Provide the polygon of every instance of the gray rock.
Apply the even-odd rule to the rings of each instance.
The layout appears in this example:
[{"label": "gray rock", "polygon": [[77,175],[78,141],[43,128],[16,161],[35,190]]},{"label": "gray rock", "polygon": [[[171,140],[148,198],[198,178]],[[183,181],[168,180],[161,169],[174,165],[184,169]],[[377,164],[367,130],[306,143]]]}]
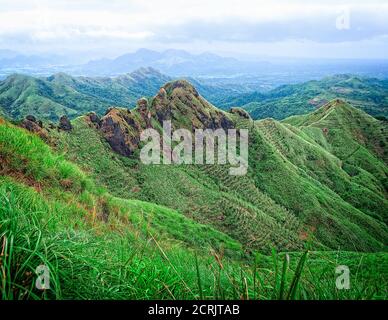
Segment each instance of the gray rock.
[{"label": "gray rock", "polygon": [[67,116],[65,116],[65,115],[61,117],[59,121],[59,129],[66,131],[70,131],[72,130],[72,126],[70,121]]}]

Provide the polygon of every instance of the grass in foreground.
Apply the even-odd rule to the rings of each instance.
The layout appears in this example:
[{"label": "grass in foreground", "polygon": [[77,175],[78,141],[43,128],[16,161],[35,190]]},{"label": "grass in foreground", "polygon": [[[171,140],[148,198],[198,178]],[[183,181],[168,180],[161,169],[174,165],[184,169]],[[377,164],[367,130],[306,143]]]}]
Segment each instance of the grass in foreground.
[{"label": "grass in foreground", "polygon": [[[255,253],[244,253],[239,243],[222,233],[204,225],[199,224],[170,209],[136,200],[126,200],[113,197],[103,189],[97,187],[91,179],[76,166],[53,153],[40,139],[10,125],[0,125],[0,174],[0,299],[250,299],[387,299],[387,257],[385,253],[362,254],[347,252],[301,252],[285,254],[273,252],[270,256]],[[335,269],[336,265],[348,265],[351,272],[351,290],[338,290],[335,286]],[[35,270],[40,265],[46,265],[50,271],[50,289],[42,291],[35,288],[36,275]]]}]

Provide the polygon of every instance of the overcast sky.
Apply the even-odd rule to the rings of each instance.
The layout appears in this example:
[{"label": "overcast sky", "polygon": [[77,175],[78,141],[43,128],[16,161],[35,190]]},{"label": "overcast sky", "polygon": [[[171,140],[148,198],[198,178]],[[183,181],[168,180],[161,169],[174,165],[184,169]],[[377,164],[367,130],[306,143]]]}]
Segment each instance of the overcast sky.
[{"label": "overcast sky", "polygon": [[88,52],[97,56],[115,56],[144,47],[159,50],[170,48],[184,49],[193,52],[209,51],[226,55],[253,57],[278,56],[329,58],[388,58],[388,0],[352,0],[276,1],[264,0],[97,0],[0,0],[0,49],[8,49],[31,53],[44,52],[49,53]]}]

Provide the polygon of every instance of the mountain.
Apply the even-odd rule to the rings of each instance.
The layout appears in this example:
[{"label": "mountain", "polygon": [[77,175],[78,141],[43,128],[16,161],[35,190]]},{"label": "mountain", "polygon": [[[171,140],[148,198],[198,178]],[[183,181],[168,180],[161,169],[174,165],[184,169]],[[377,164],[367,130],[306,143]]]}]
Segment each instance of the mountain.
[{"label": "mountain", "polygon": [[[74,128],[71,132],[59,135],[57,144],[67,151],[69,158],[79,163],[95,174],[95,178],[117,196],[140,199],[172,208],[199,222],[208,224],[253,249],[267,250],[274,246],[281,250],[301,248],[300,233],[311,231],[318,247],[366,250],[380,250],[387,237],[386,220],[386,177],[387,170],[384,156],[376,146],[386,143],[385,134],[365,136],[364,140],[369,141],[361,152],[362,161],[345,163],[338,150],[333,150],[336,143],[327,140],[324,130],[307,132],[296,126],[271,120],[255,122],[240,113],[231,113],[220,111],[203,99],[187,81],[174,81],[163,86],[152,100],[141,99],[134,110],[111,108],[99,121],[92,121],[89,116],[76,119],[73,123]],[[173,128],[250,128],[250,159],[248,174],[242,178],[229,176],[227,166],[212,165],[198,166],[172,166],[144,165],[138,161],[141,131],[149,127],[160,130],[163,120],[172,120]],[[343,132],[351,131],[363,124],[373,132],[385,132],[386,128],[384,124],[344,103],[348,123]],[[337,147],[345,154],[351,142]],[[349,137],[356,145],[358,134]],[[353,175],[349,168],[359,170],[360,174]],[[334,124],[325,129],[335,132],[336,128]],[[329,113],[332,108],[326,107],[320,112]],[[358,111],[362,116],[354,118]],[[94,159],[93,153],[100,155]],[[334,100],[329,106],[337,104]]]},{"label": "mountain", "polygon": [[[13,257],[5,266],[6,274],[16,274],[15,278],[6,278],[5,283],[14,283],[3,293],[9,298],[40,298],[42,293],[36,290],[28,272],[41,264],[49,265],[55,284],[47,298],[115,298],[158,299],[213,297],[257,299],[257,277],[260,277],[260,298],[281,298],[286,291],[289,298],[306,298],[347,299],[361,297],[386,298],[386,281],[383,275],[387,261],[385,249],[388,238],[387,163],[387,124],[372,117],[339,99],[332,100],[310,114],[288,118],[281,122],[271,119],[253,121],[243,109],[234,108],[229,112],[219,110],[201,96],[195,87],[186,80],[176,80],[164,84],[154,97],[139,99],[134,109],[111,107],[101,116],[94,113],[88,113],[58,127],[48,126],[29,116],[33,133],[0,119],[0,234],[7,254]],[[171,120],[173,129],[249,129],[249,163],[247,175],[231,177],[228,165],[219,164],[193,165],[146,165],[139,160],[141,131],[150,127],[161,133],[164,120]],[[340,264],[348,267],[359,276],[353,280],[351,290],[338,291],[333,284],[334,269]],[[71,82],[72,78],[61,75],[60,83]],[[292,284],[295,280],[300,283],[293,294]],[[17,264],[27,258],[28,263]]]},{"label": "mountain", "polygon": [[[159,90],[160,86],[173,79],[152,68],[141,68],[129,74],[123,74],[113,78],[105,77],[76,77],[63,73],[57,73],[48,77],[34,77],[26,75],[14,74],[0,82],[0,114],[11,119],[19,120],[28,115],[36,115],[39,119],[56,121],[63,115],[73,118],[88,112],[94,111],[102,115],[109,106],[117,106],[131,108],[135,106],[137,99],[143,96],[152,96]],[[191,82],[204,97],[215,104],[227,101],[232,97],[252,91],[250,86],[222,80],[216,81],[205,81],[188,77],[184,78]]]},{"label": "mountain", "polygon": [[91,61],[82,67],[78,72],[86,73],[92,75],[115,75],[130,72],[141,67],[152,67],[157,69],[164,73],[174,76],[186,76],[211,75],[240,74],[240,73],[264,70],[270,65],[265,62],[259,62],[253,63],[240,61],[234,58],[222,57],[211,53],[193,54],[187,52],[183,50],[179,50],[171,49],[161,52],[154,51],[146,49],[140,49],[135,52],[122,55],[114,59],[103,59]]},{"label": "mountain", "polygon": [[363,78],[351,75],[337,75],[335,76],[327,77],[319,81],[315,80],[299,84],[288,85],[284,85],[265,93],[260,92],[240,95],[224,104],[226,107],[232,105],[240,106],[249,111],[253,118],[257,119],[261,119],[269,117],[277,119],[283,119],[292,115],[298,114],[302,114],[313,111],[333,99],[338,98],[344,99],[354,106],[363,110],[373,116],[379,116],[388,117],[388,81],[371,78]]},{"label": "mountain", "polygon": [[[196,299],[202,297],[232,299],[276,299],[285,296],[289,299],[354,299],[360,296],[360,289],[370,299],[381,299],[386,297],[386,281],[384,276],[386,260],[385,253],[365,253],[333,251],[290,252],[286,255],[273,252],[271,256],[244,251],[241,243],[205,224],[200,224],[177,211],[148,202],[114,197],[85,170],[95,157],[100,157],[99,166],[94,168],[93,175],[108,174],[105,170],[99,174],[95,171],[109,164],[111,169],[110,181],[125,184],[128,174],[124,170],[121,178],[115,175],[125,159],[113,154],[98,153],[109,149],[96,132],[80,118],[74,121],[74,131],[63,133],[63,140],[72,145],[70,153],[75,151],[73,142],[80,141],[82,131],[89,134],[81,149],[87,146],[86,142],[94,142],[87,164],[83,170],[48,146],[37,136],[0,119],[0,232],[3,245],[2,269],[5,276],[2,283],[2,299],[9,299]],[[338,264],[347,266],[358,275],[353,281],[350,290],[337,290],[332,284],[333,271]],[[43,291],[36,288],[34,273],[37,265],[50,266],[50,288]],[[257,294],[257,280],[263,288]],[[283,266],[287,266],[279,275],[276,271]],[[192,188],[196,180],[194,175],[191,182]],[[303,232],[300,238],[307,239]]]},{"label": "mountain", "polygon": [[[60,59],[59,57],[55,56],[45,56],[33,55],[29,56],[18,54],[12,54],[12,51],[8,53],[3,51],[4,52],[0,52],[0,63],[3,68],[9,68],[32,67],[36,68],[40,67],[44,67],[52,65]],[[63,58],[61,56],[62,60],[63,62]]]},{"label": "mountain", "polygon": [[[209,258],[213,258],[212,252],[219,254],[224,265],[231,269],[238,267],[244,256],[241,246],[238,242],[208,226],[197,223],[170,209],[146,202],[116,198],[107,192],[75,164],[65,160],[60,154],[56,153],[37,136],[13,125],[0,118],[0,233],[5,259],[0,258],[2,272],[6,274],[1,285],[2,299],[63,299],[102,298],[131,299],[171,298],[170,290],[166,290],[164,286],[175,286],[174,292],[181,298],[195,298],[197,294],[195,273],[203,274],[204,290],[199,294],[210,295],[215,286],[207,275]],[[50,289],[43,291],[36,289],[34,271],[39,264],[50,267]],[[231,285],[225,285],[226,291],[232,289]],[[221,276],[223,283],[227,276]],[[172,265],[175,276],[171,274]],[[194,257],[198,269],[194,266]],[[177,287],[176,278],[180,279]],[[135,280],[144,277],[142,281]]]},{"label": "mountain", "polygon": [[[36,77],[14,74],[0,82],[0,114],[11,119],[21,119],[30,114],[34,115],[41,119],[47,119],[55,121],[63,115],[73,118],[88,112],[94,111],[102,115],[108,107],[113,106],[132,108],[140,97],[154,95],[164,83],[173,79],[152,68],[141,68],[129,74],[123,74],[112,78],[108,77],[74,77],[64,73],[57,73],[48,77]],[[243,106],[255,119],[270,117],[281,119],[291,115],[302,114],[314,110],[328,101],[340,97],[348,101],[353,105],[376,117],[387,118],[387,81],[370,78],[360,78],[348,75],[339,75],[316,81],[312,81],[301,84],[281,86],[270,91],[262,89],[255,91],[256,81],[223,78],[213,79],[208,79],[188,77],[184,78],[194,85],[200,94],[213,104],[224,110],[237,106]]]},{"label": "mountain", "polygon": [[42,119],[46,119],[56,121],[63,115],[73,118],[88,112],[93,111],[102,114],[108,107],[115,105],[131,108],[141,96],[152,96],[164,82],[171,80],[170,78],[151,68],[141,68],[131,73],[112,78],[73,77],[62,72],[49,77],[41,78],[18,74],[12,75],[0,82],[0,110],[3,115],[12,119],[21,119],[30,114]]},{"label": "mountain", "polygon": [[[354,201],[359,204],[365,201],[365,206],[370,206],[371,203],[367,204],[368,200],[359,192],[368,192],[370,199],[378,195],[383,198],[388,188],[386,174],[386,164],[388,159],[387,144],[387,127],[386,122],[381,122],[359,110],[351,107],[346,103],[340,100],[335,100],[312,113],[306,116],[293,116],[283,121],[298,127],[326,149],[340,159],[343,170],[359,184],[371,190],[352,189],[347,191],[345,198],[352,196]],[[380,218],[385,222],[386,214],[378,208],[369,207],[370,214],[374,215],[380,211]],[[374,180],[380,178],[379,184],[372,188],[373,184],[368,180]],[[317,132],[323,132],[325,140],[321,137],[317,136]]]}]

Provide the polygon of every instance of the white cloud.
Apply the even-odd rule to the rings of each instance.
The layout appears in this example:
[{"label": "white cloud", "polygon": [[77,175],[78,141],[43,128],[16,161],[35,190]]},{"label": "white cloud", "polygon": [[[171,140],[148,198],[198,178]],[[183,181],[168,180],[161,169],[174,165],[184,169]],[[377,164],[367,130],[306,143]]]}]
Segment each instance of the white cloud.
[{"label": "white cloud", "polygon": [[[307,1],[297,0],[291,1],[279,0],[275,1],[265,0],[132,0],[127,1],[113,0],[108,1],[98,0],[0,0],[0,48],[7,45],[21,48],[25,46],[42,48],[49,44],[53,48],[65,45],[68,49],[82,49],[86,46],[105,47],[109,44],[119,48],[118,41],[133,41],[132,45],[141,45],[152,47],[170,43],[184,43],[188,46],[195,43],[232,43],[236,42],[251,43],[276,43],[280,41],[287,43],[292,40],[314,41],[319,43],[336,42],[362,41],[380,38],[388,33],[388,5],[387,1],[336,0]],[[345,32],[341,32],[335,28],[336,18],[344,8],[349,8],[351,15],[351,28]]]}]

